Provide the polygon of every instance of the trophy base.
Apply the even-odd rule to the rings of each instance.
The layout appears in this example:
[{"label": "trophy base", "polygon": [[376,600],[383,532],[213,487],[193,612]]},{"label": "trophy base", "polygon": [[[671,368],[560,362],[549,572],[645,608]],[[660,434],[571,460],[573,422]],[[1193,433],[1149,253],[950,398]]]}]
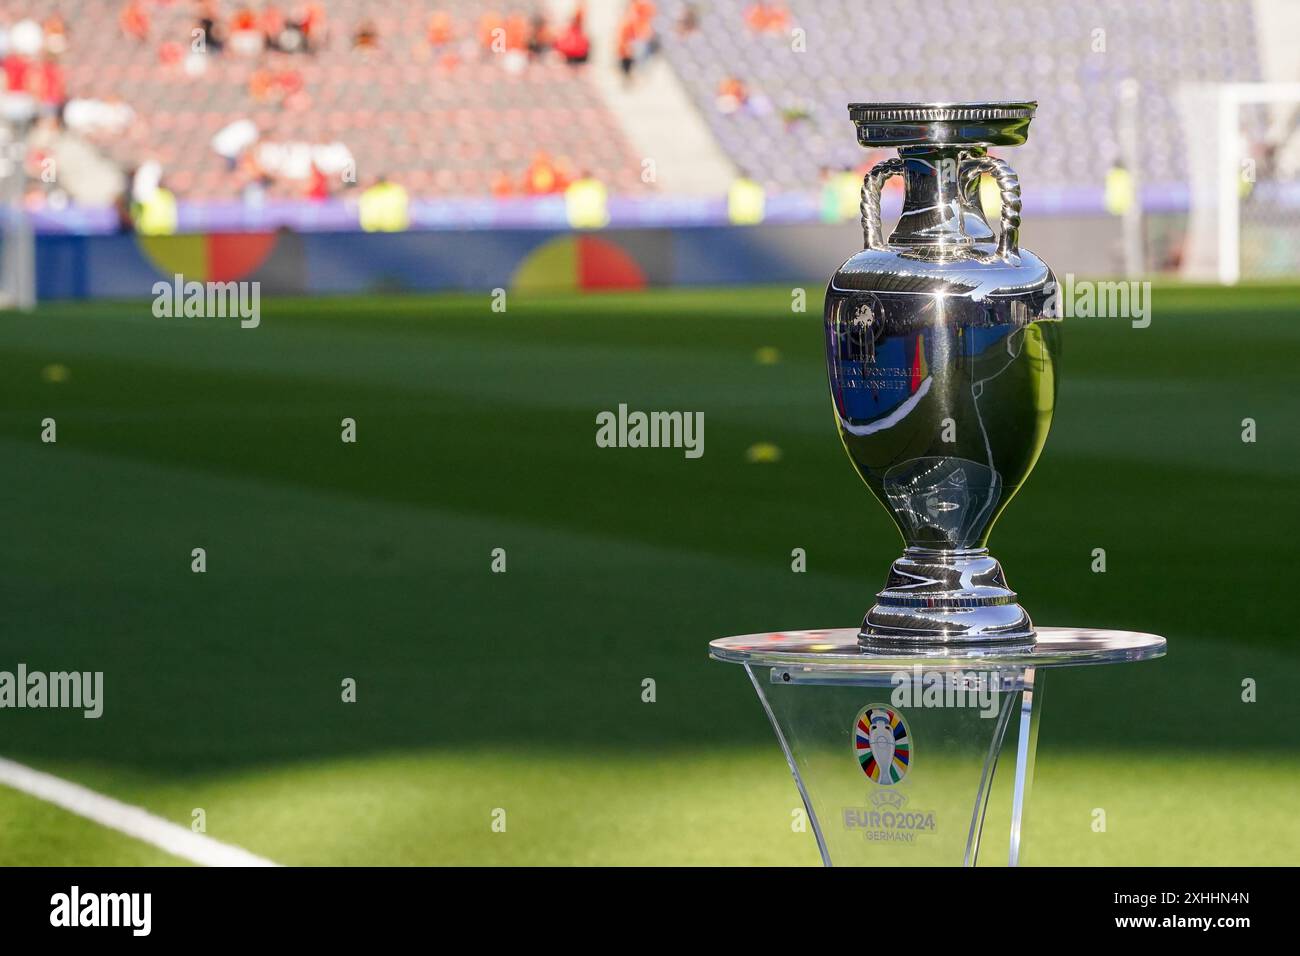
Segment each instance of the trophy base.
[{"label": "trophy base", "polygon": [[[1004,859],[1012,866],[1023,864],[1043,703],[1044,677],[1048,669],[1152,660],[1166,654],[1166,640],[1155,635],[1108,630],[1041,627],[1035,644],[1018,652],[962,645],[934,648],[867,649],[858,644],[857,628],[766,632],[711,641],[710,657],[743,666],[771,723],[803,802],[824,864],[868,866],[883,874],[898,866],[987,863],[994,840],[1006,848]],[[878,716],[894,727],[892,755],[878,760],[872,737]]]},{"label": "trophy base", "polygon": [[1002,568],[986,549],[938,551],[910,548],[893,565],[885,588],[876,595],[876,602],[866,614],[857,640],[863,648],[961,646],[992,646],[1017,650],[1035,644],[1035,627],[1026,611],[1017,603],[1017,594],[1008,588]]}]

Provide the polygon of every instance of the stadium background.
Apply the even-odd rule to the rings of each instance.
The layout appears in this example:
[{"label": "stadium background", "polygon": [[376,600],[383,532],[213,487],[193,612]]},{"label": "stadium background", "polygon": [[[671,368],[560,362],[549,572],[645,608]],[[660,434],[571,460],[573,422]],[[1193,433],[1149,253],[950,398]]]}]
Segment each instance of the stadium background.
[{"label": "stadium background", "polygon": [[[856,622],[898,544],[883,512],[860,488],[825,419],[819,287],[862,242],[855,215],[861,172],[877,159],[854,145],[847,101],[1034,97],[1041,104],[1026,146],[1006,153],[1025,186],[1025,242],[1063,274],[1155,280],[1149,329],[1118,320],[1069,321],[1059,413],[1038,471],[996,529],[993,546],[1038,622],[1152,630],[1170,638],[1169,658],[1147,666],[1056,675],[1048,686],[1029,853],[1039,863],[1296,863],[1300,656],[1281,610],[1295,566],[1297,292],[1296,98],[1239,110],[1227,156],[1252,172],[1234,187],[1243,283],[1224,287],[1216,169],[1222,136],[1202,98],[1238,83],[1286,90],[1300,78],[1293,6],[1275,2],[918,2],[901,11],[846,1],[673,3],[572,2],[3,2],[0,10],[5,76],[3,294],[16,309],[0,315],[0,439],[3,443],[0,666],[105,671],[105,714],[0,710],[0,754],[187,825],[202,807],[209,835],[282,863],[815,863],[812,836],[790,831],[797,794],[751,690],[735,672],[705,659],[705,642],[722,634]],[[0,787],[0,864],[177,862],[160,851],[12,789]],[[594,414],[621,404],[705,412],[706,455],[597,449]],[[261,323],[153,317],[152,286],[174,277],[260,283]],[[808,573],[790,573],[791,548],[807,549]],[[341,418],[357,420],[357,444],[339,442]],[[190,573],[191,548],[206,548],[208,572]],[[492,549],[507,549],[508,573],[490,572]],[[58,421],[57,444],[39,440],[44,418]],[[345,677],[357,680],[357,703],[339,701]],[[1258,702],[1242,703],[1243,679],[1258,681]],[[1241,441],[1242,419],[1257,420],[1258,441]],[[508,811],[507,833],[490,829],[494,808]],[[1107,550],[1106,574],[1090,571],[1096,547]]]}]

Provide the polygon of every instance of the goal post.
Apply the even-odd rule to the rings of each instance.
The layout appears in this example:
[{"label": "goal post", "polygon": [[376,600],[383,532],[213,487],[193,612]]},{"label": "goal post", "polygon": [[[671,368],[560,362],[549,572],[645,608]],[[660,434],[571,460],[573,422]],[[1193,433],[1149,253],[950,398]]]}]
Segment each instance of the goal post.
[{"label": "goal post", "polygon": [[24,205],[26,143],[6,125],[0,133],[3,138],[0,144],[0,309],[15,309],[29,312],[36,304],[35,245],[34,231]]},{"label": "goal post", "polygon": [[1188,152],[1189,218],[1181,274],[1186,278],[1232,285],[1242,280],[1297,275],[1300,254],[1300,83],[1234,83],[1197,85],[1184,88],[1181,99]]}]

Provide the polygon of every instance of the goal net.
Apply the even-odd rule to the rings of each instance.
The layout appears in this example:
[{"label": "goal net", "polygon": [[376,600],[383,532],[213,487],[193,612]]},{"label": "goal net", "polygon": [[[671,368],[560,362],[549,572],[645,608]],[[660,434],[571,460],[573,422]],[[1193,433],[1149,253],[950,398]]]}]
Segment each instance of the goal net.
[{"label": "goal net", "polygon": [[1300,84],[1261,83],[1253,84],[1210,84],[1187,87],[1181,96],[1188,151],[1190,202],[1187,237],[1182,263],[1183,277],[1231,285],[1241,280],[1293,277],[1300,271]]}]

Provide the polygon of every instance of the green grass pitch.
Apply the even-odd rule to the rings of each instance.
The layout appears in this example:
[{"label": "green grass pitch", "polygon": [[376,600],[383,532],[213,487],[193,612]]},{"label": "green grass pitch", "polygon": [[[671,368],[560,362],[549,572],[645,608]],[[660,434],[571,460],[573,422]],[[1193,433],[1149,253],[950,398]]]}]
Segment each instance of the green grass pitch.
[{"label": "green grass pitch", "polygon": [[[98,721],[65,711],[0,711],[0,755],[61,775],[185,825],[203,808],[209,834],[285,864],[815,864],[812,835],[790,832],[797,793],[744,674],[706,658],[708,639],[762,629],[855,625],[901,545],[838,446],[827,402],[817,289],[794,315],[788,287],[510,300],[501,314],[487,296],[263,301],[261,328],[243,331],[234,320],[153,319],[147,303],[46,305],[30,316],[0,315],[0,668],[104,670],[105,711]],[[1300,299],[1294,286],[1220,289],[1156,286],[1149,329],[1112,319],[1068,319],[1058,416],[1039,467],[994,532],[992,546],[1038,624],[1124,627],[1167,635],[1170,655],[1158,663],[1057,673],[1048,681],[1030,840],[1032,861],[1057,865],[1300,863],[1300,650],[1292,623],[1300,465]],[[168,861],[162,852],[0,787],[0,864],[124,864]],[[619,406],[705,413],[705,454],[597,448],[595,414]],[[779,461],[750,462],[745,452],[759,442],[780,448]],[[207,574],[190,573],[192,548],[206,548]],[[790,572],[793,547],[807,549],[808,573]],[[357,443],[340,442],[341,418],[357,420]],[[507,573],[490,573],[492,549],[506,549]],[[42,419],[57,420],[57,444],[40,441]],[[1106,549],[1107,573],[1091,572],[1093,548]],[[341,702],[340,682],[356,679],[357,702]],[[645,677],[657,681],[657,702],[640,700]],[[1241,441],[1244,418],[1257,421],[1258,441]],[[493,809],[507,810],[506,833],[492,832]],[[1242,702],[1244,679],[1257,681],[1258,702]],[[1096,807],[1107,810],[1107,832],[1091,829]]]}]

